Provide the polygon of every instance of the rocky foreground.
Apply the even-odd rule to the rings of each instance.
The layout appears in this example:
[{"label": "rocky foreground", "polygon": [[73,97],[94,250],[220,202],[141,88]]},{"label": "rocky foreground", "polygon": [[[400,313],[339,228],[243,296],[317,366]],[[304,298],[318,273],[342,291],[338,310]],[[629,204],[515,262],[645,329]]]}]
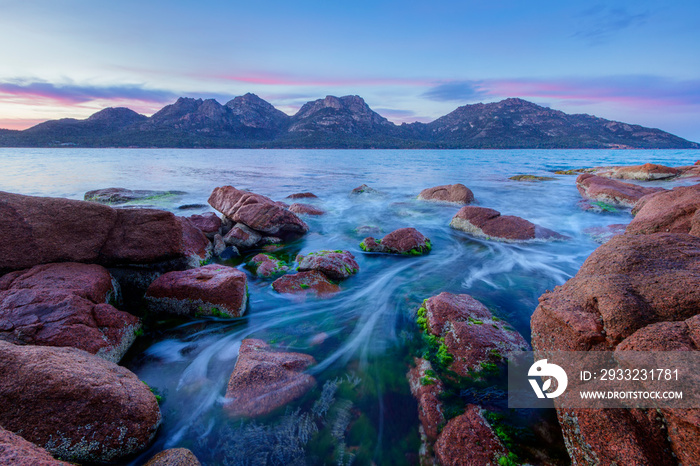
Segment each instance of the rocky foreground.
[{"label": "rocky foreground", "polygon": [[[352,277],[362,272],[353,252],[331,248],[309,252],[291,259],[274,253],[283,244],[294,241],[310,231],[304,216],[318,215],[313,193],[292,194],[289,199],[304,199],[309,208],[297,208],[261,195],[226,186],[214,189],[208,203],[220,212],[182,217],[156,209],[115,208],[109,205],[152,194],[111,189],[89,192],[89,202],[0,193],[0,406],[0,463],[17,464],[107,463],[125,461],[149,446],[162,419],[157,397],[132,372],[117,364],[142,332],[143,323],[133,303],[142,303],[151,313],[226,319],[242,317],[248,310],[248,280],[258,280],[277,292],[295,299],[330,298],[352,284]],[[700,412],[696,410],[558,410],[559,426],[542,421],[529,445],[519,444],[482,400],[512,352],[531,348],[518,332],[472,296],[436,291],[416,312],[416,323],[427,348],[407,371],[408,384],[419,406],[422,463],[449,465],[500,464],[566,464],[552,452],[561,435],[574,464],[693,464],[700,456]],[[564,350],[601,351],[644,350],[698,351],[700,340],[700,185],[651,189],[615,179],[650,180],[696,175],[698,168],[648,166],[600,169],[577,177],[580,194],[592,201],[631,207],[635,217],[627,227],[619,225],[569,282],[543,295],[532,317],[532,348],[537,351]],[[307,371],[317,363],[310,355],[278,350],[263,340],[245,339],[227,386],[223,411],[234,418],[264,416],[306,394],[317,382]],[[451,225],[466,240],[510,242],[565,241],[571,239],[523,219],[470,203],[476,202],[471,190],[460,184],[426,188],[416,199],[456,205]],[[398,260],[417,261],[434,247],[431,240],[409,225],[378,238],[369,236],[356,246],[358,254],[395,254]],[[159,452],[148,464],[198,464],[197,459],[186,449]],[[245,270],[213,263],[237,255],[249,257]],[[383,194],[363,184],[349,195],[381,199]],[[477,391],[472,402],[465,404],[453,395],[466,387]],[[361,225],[358,231],[371,233],[375,228]]]}]

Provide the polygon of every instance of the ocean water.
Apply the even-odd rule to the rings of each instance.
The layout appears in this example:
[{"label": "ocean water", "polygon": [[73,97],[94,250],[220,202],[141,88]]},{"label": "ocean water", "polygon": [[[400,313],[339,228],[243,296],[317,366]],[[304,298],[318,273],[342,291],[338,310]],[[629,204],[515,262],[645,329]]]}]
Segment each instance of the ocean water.
[{"label": "ocean water", "polygon": [[[360,266],[359,274],[340,284],[342,291],[330,298],[298,300],[276,294],[269,283],[249,274],[250,302],[245,318],[229,320],[213,318],[155,322],[123,362],[162,397],[163,422],[153,446],[132,462],[139,465],[161,449],[181,446],[190,448],[206,464],[416,464],[419,442],[417,408],[410,394],[406,374],[413,357],[420,354],[422,344],[415,323],[415,313],[423,299],[443,291],[471,294],[530,339],[529,320],[541,293],[568,280],[598,245],[584,232],[588,228],[629,222],[632,217],[628,210],[602,214],[582,211],[574,176],[552,175],[553,170],[606,165],[629,165],[650,162],[676,166],[693,164],[700,156],[697,151],[669,150],[628,151],[584,150],[248,150],[0,149],[0,190],[25,194],[81,199],[86,191],[106,187],[183,191],[187,194],[159,198],[153,205],[185,216],[210,210],[205,203],[213,187],[229,184],[280,200],[295,192],[311,191],[320,198],[309,202],[328,211],[325,216],[305,218],[312,231],[277,253],[286,258],[321,249],[347,249],[354,253]],[[222,410],[223,398],[242,338],[262,338],[278,349],[312,354],[318,362],[311,370],[318,385],[304,397],[267,416],[253,420],[228,418]],[[475,193],[476,204],[519,216],[570,237],[564,242],[509,244],[473,239],[447,225],[459,206],[417,201],[417,193],[426,187],[460,182]],[[399,227],[415,227],[432,240],[433,250],[427,256],[406,258],[364,254],[358,246],[363,237],[353,230],[362,225],[377,226],[386,234]],[[555,176],[553,181],[530,183],[507,180],[516,173]],[[379,196],[349,197],[350,190],[364,183],[384,193]],[[648,182],[648,185],[670,187],[690,181]],[[504,407],[497,398],[487,408],[498,411]],[[202,204],[191,211],[177,208],[187,204]],[[243,260],[228,263],[247,271]]]}]

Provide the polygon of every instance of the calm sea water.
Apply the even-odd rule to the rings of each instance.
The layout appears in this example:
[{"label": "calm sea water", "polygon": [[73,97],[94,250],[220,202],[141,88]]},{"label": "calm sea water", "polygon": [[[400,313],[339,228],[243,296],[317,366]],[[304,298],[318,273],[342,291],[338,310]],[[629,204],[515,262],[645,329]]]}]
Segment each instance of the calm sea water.
[{"label": "calm sea water", "polygon": [[[419,446],[417,408],[411,397],[405,375],[413,356],[420,352],[420,338],[413,320],[422,300],[443,291],[472,294],[529,339],[529,320],[541,294],[572,277],[597,244],[583,232],[586,228],[630,221],[629,211],[601,214],[581,211],[573,176],[552,175],[553,170],[601,165],[627,165],[651,162],[677,166],[692,164],[700,157],[697,151],[488,150],[484,151],[282,150],[0,149],[0,191],[81,199],[86,191],[106,187],[183,191],[188,193],[159,200],[156,207],[186,215],[211,210],[206,207],[184,212],[177,207],[187,204],[204,204],[213,188],[226,184],[281,199],[294,192],[312,191],[320,198],[314,203],[328,212],[325,216],[307,219],[312,232],[278,253],[287,258],[320,249],[348,249],[356,255],[361,273],[341,284],[342,291],[330,299],[301,301],[274,294],[268,281],[250,277],[250,303],[247,317],[235,320],[201,319],[188,322],[157,321],[123,362],[162,396],[163,425],[153,446],[133,462],[139,465],[160,449],[182,446],[192,449],[204,464],[356,464],[407,464],[416,461]],[[318,382],[317,387],[300,400],[259,420],[228,419],[220,407],[242,338],[260,337],[280,349],[310,353],[319,361],[312,371]],[[520,245],[475,240],[447,226],[459,207],[416,201],[416,194],[425,187],[460,182],[473,190],[478,204],[527,219],[571,237],[569,241]],[[385,232],[412,225],[432,240],[433,252],[417,259],[362,254],[358,245],[362,238],[353,229],[363,225],[378,226]],[[386,194],[375,198],[350,198],[349,191],[363,182]],[[513,182],[507,178],[517,174],[550,175],[557,180],[538,183]],[[683,182],[652,182],[666,188]],[[229,263],[246,270],[241,260]]]}]

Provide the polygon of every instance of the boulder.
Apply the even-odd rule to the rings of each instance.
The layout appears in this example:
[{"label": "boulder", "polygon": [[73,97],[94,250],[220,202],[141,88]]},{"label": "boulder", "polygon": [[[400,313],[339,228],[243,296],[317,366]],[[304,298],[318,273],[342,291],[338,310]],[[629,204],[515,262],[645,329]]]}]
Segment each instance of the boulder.
[{"label": "boulder", "polygon": [[557,180],[554,177],[542,176],[523,174],[519,175],[516,175],[508,178],[509,180],[525,182],[533,182],[548,181]]},{"label": "boulder", "polygon": [[185,192],[179,191],[164,191],[142,190],[132,190],[124,188],[103,188],[86,192],[84,196],[84,200],[103,204],[123,204],[129,202],[147,200],[167,196],[173,196],[186,194]]},{"label": "boulder", "polygon": [[84,350],[113,362],[118,362],[135,340],[135,332],[142,327],[137,317],[112,307],[108,302],[117,302],[119,295],[115,283],[108,271],[99,265],[75,263],[60,263],[35,266],[28,270],[10,273],[0,278],[0,339],[17,344],[26,344],[47,346],[72,347]]},{"label": "boulder", "polygon": [[700,210],[700,184],[691,186],[677,187],[671,190],[652,194],[643,197],[634,207],[632,212],[635,216],[625,231],[630,234],[647,234],[660,232],[683,233],[690,233],[694,217]]},{"label": "boulder", "polygon": [[216,234],[213,238],[212,243],[213,244],[212,253],[217,257],[221,257],[225,250],[226,250],[227,246],[223,238],[220,234]]},{"label": "boulder", "polygon": [[412,255],[420,255],[427,254],[432,248],[431,241],[414,228],[401,228],[390,233],[380,240],[370,237],[366,238],[360,243],[360,247],[363,251],[393,254]]},{"label": "boulder", "polygon": [[474,201],[474,196],[471,190],[465,186],[459,183],[457,184],[438,186],[422,190],[418,196],[418,200],[435,201],[446,202],[460,204],[468,204]]},{"label": "boulder", "polygon": [[[622,235],[614,237],[591,254],[574,278],[540,297],[540,302],[531,319],[533,348],[537,351],[612,351],[617,350],[698,351],[697,329],[700,325],[700,238],[686,234],[659,233],[646,235]],[[697,410],[678,410],[608,409],[595,410],[575,409],[557,409],[567,447],[574,463],[627,464],[632,457],[640,464],[692,464],[700,453],[700,426]]]},{"label": "boulder", "polygon": [[277,293],[296,294],[314,294],[318,296],[324,296],[333,294],[340,291],[339,286],[333,283],[321,272],[314,270],[313,271],[301,272],[289,275],[285,275],[279,278],[272,283],[273,288]]},{"label": "boulder", "polygon": [[450,420],[439,435],[434,447],[436,457],[440,465],[445,466],[496,466],[509,463],[503,463],[501,458],[507,458],[509,452],[495,434],[489,424],[484,418],[481,407],[472,404],[466,407],[465,413]]},{"label": "boulder", "polygon": [[211,206],[235,222],[242,223],[255,230],[268,234],[282,237],[291,236],[299,236],[308,232],[308,226],[292,212],[266,197],[261,195],[239,190],[231,186],[222,186],[214,189],[208,201]]},{"label": "boulder", "polygon": [[195,214],[187,217],[193,225],[204,233],[210,240],[213,239],[214,235],[219,234],[221,229],[222,223],[220,218],[212,212],[208,212],[200,215]]},{"label": "boulder", "polygon": [[52,454],[67,461],[83,463],[100,463],[118,460],[143,450],[152,440],[161,421],[161,416],[156,397],[143,382],[127,369],[78,349],[34,346],[18,346],[0,340],[0,425],[13,432],[20,432],[25,439],[47,450]]},{"label": "boulder", "polygon": [[269,254],[260,253],[253,257],[248,264],[253,270],[253,272],[256,276],[264,278],[273,278],[283,274],[290,270],[284,261],[277,259]]},{"label": "boulder", "polygon": [[316,270],[330,278],[336,280],[346,279],[355,274],[359,271],[359,266],[355,260],[355,257],[348,251],[335,250],[337,251],[321,250],[322,251],[312,252],[304,256],[302,255],[296,256],[299,263],[297,270],[301,272]]},{"label": "boulder", "polygon": [[632,166],[615,167],[608,171],[600,172],[598,175],[609,178],[635,180],[648,181],[672,178],[680,174],[681,170],[671,167],[655,164],[647,163],[642,165]]},{"label": "boulder", "polygon": [[288,196],[287,195],[287,199],[301,199],[316,198],[318,197],[314,194],[310,192],[303,192],[299,193],[295,193]]},{"label": "boulder", "polygon": [[209,242],[203,234],[184,219],[180,220],[171,213],[152,209],[117,209],[89,202],[55,198],[27,196],[0,192],[0,248],[0,273],[29,268],[39,264],[59,262],[73,262],[96,263],[107,266],[137,264],[141,265],[167,261],[179,261],[183,266],[206,258]]},{"label": "boulder", "polygon": [[44,449],[39,447],[19,436],[0,427],[0,464],[18,466],[70,466],[69,464],[55,459]]},{"label": "boulder", "polygon": [[608,204],[613,205],[629,207],[633,207],[635,203],[645,195],[665,190],[661,188],[642,187],[637,185],[622,182],[587,173],[578,176],[576,180],[577,188],[583,197]]},{"label": "boulder", "polygon": [[365,195],[377,195],[382,194],[381,192],[373,188],[372,188],[365,184],[363,184],[353,189],[350,193],[350,195],[354,196]]},{"label": "boulder", "polygon": [[482,207],[466,206],[460,209],[450,222],[450,227],[463,231],[474,237],[497,241],[510,242],[557,240],[567,239],[566,237],[558,233],[535,224],[517,216],[502,215],[496,210]]},{"label": "boulder", "polygon": [[467,294],[454,294],[443,292],[426,300],[423,309],[419,314],[424,314],[426,331],[438,338],[443,338],[448,353],[453,356],[448,368],[463,377],[470,376],[483,370],[500,361],[514,351],[529,351],[529,346],[522,336],[504,321],[494,317],[484,305]]},{"label": "boulder", "polygon": [[247,285],[246,274],[236,268],[214,264],[210,264],[199,268],[165,273],[157,278],[149,287],[145,296],[151,311],[196,316],[240,317],[245,313],[247,297]]},{"label": "boulder", "polygon": [[264,415],[300,397],[315,385],[315,379],[302,371],[317,362],[312,356],[300,353],[288,352],[274,352],[265,341],[255,339],[246,339],[241,343],[238,358],[228,384],[226,395],[227,401],[224,407],[231,416],[245,416],[252,417]]},{"label": "boulder", "polygon": [[157,454],[146,463],[145,466],[200,466],[201,464],[193,453],[189,449],[183,448],[171,448],[173,449],[164,450]]},{"label": "boulder", "polygon": [[430,362],[422,358],[414,358],[415,363],[415,367],[411,369],[407,375],[411,392],[418,404],[419,418],[425,434],[430,442],[434,442],[438,436],[440,428],[444,425],[445,419],[442,413],[442,404],[440,400],[440,395],[445,389],[443,382],[436,377]]},{"label": "boulder", "polygon": [[224,241],[227,245],[242,249],[250,249],[262,240],[262,235],[258,232],[241,223],[236,223],[224,237]]},{"label": "boulder", "polygon": [[298,214],[302,214],[316,216],[324,215],[327,212],[322,209],[307,204],[297,203],[293,203],[289,208],[290,211]]}]

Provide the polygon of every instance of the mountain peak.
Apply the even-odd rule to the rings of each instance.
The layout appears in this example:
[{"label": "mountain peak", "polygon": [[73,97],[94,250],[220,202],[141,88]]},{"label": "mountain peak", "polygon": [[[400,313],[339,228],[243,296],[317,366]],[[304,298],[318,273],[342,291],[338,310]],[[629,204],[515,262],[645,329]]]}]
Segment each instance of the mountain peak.
[{"label": "mountain peak", "polygon": [[87,121],[100,122],[125,125],[147,120],[147,117],[128,108],[122,107],[109,107],[95,113],[87,118]]},{"label": "mountain peak", "polygon": [[252,93],[248,93],[242,96],[237,96],[226,104],[233,114],[238,116],[244,125],[252,128],[269,129],[278,129],[284,126],[290,117],[263,99]]}]

